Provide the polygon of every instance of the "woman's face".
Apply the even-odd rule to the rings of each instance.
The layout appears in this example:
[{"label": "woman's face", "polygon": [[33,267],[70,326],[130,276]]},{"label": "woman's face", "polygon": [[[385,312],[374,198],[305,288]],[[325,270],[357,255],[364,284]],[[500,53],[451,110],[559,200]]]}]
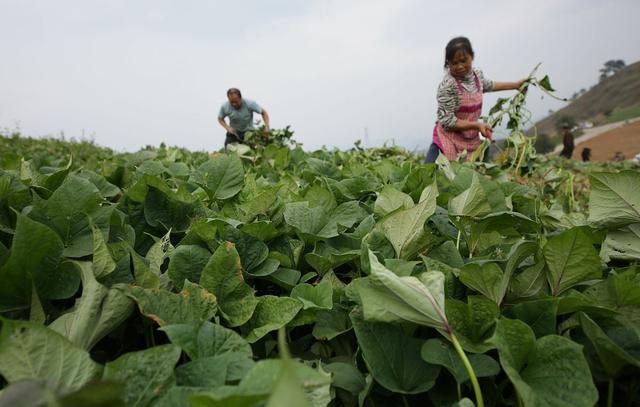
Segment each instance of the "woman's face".
[{"label": "woman's face", "polygon": [[461,79],[466,77],[470,73],[472,69],[472,65],[473,57],[464,51],[457,51],[452,60],[449,61],[449,70],[451,75],[456,78]]}]

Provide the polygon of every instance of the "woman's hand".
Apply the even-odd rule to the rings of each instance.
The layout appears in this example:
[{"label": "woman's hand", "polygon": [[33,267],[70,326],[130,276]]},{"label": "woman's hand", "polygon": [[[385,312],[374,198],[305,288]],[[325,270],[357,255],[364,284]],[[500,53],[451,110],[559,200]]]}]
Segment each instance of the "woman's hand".
[{"label": "woman's hand", "polygon": [[516,85],[515,89],[517,90],[520,89],[523,85],[529,81],[529,79],[527,78],[525,79],[523,79],[517,82],[516,81]]},{"label": "woman's hand", "polygon": [[493,131],[492,130],[487,124],[483,123],[479,123],[478,125],[478,129],[483,136],[491,140]]}]

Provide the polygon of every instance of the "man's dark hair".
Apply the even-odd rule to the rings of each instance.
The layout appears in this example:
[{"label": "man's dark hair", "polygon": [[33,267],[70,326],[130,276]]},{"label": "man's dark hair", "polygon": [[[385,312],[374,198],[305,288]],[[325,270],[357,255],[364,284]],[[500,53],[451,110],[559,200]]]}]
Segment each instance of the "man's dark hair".
[{"label": "man's dark hair", "polygon": [[445,51],[445,60],[444,67],[446,68],[449,66],[449,62],[452,61],[458,51],[462,51],[474,58],[474,52],[470,42],[468,38],[461,36],[460,37],[456,37],[450,40],[446,46]]},{"label": "man's dark hair", "polygon": [[238,88],[231,88],[227,91],[227,95],[228,97],[232,95],[233,94],[237,95],[238,97],[242,97],[241,92]]}]

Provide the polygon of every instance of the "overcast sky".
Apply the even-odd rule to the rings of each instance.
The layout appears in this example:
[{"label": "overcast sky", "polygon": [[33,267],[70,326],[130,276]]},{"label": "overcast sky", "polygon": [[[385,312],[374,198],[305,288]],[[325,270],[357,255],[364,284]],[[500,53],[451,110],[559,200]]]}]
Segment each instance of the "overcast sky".
[{"label": "overcast sky", "polygon": [[[0,0],[0,128],[19,129],[24,135],[59,135],[92,138],[99,144],[122,150],[135,150],[147,144],[165,143],[196,149],[217,149],[223,144],[224,132],[215,119],[228,87],[240,87],[244,96],[256,101],[270,113],[274,129],[290,124],[305,148],[332,147],[348,148],[368,130],[370,147],[392,140],[408,149],[425,148],[430,141],[436,110],[435,93],[443,74],[443,50],[450,37],[468,35],[476,51],[474,65],[481,68],[490,80],[509,81],[524,78],[537,62],[544,62],[540,73],[548,73],[559,94],[568,96],[597,82],[598,70],[607,59],[623,59],[628,63],[640,60],[640,0],[448,1],[400,0],[333,1],[311,0],[244,1],[24,0]],[[530,94],[528,104],[537,119],[562,105],[536,92]],[[485,112],[494,103],[497,93],[485,97]]]}]

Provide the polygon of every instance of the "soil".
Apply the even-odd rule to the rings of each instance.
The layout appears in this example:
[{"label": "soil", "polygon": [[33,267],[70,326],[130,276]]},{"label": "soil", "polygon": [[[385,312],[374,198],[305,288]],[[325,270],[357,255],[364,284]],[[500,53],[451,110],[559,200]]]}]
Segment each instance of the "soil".
[{"label": "soil", "polygon": [[636,121],[629,124],[606,132],[576,145],[572,158],[576,160],[581,160],[581,153],[584,147],[591,148],[591,161],[601,161],[612,160],[616,152],[620,152],[624,155],[626,159],[632,159],[636,154],[640,153],[640,121]]}]

